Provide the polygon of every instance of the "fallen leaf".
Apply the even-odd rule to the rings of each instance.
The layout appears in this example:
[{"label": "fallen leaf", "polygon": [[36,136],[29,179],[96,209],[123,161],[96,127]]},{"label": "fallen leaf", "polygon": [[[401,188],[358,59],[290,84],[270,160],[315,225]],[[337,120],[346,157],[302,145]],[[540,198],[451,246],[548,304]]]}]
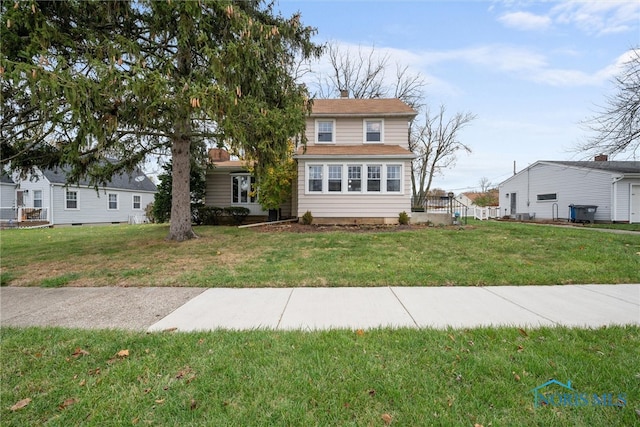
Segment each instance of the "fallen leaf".
[{"label": "fallen leaf", "polygon": [[359,336],[363,336],[364,334],[364,330],[362,329],[358,329],[356,332],[357,335]]},{"label": "fallen leaf", "polygon": [[130,356],[129,355],[129,350],[127,349],[122,349],[124,350],[120,350],[117,354],[118,357],[122,357],[122,358]]},{"label": "fallen leaf", "polygon": [[81,387],[85,385],[86,384],[86,380],[84,379],[80,381],[79,386],[81,386]]},{"label": "fallen leaf", "polygon": [[195,399],[191,399],[190,408],[192,410],[196,409],[197,407],[197,403]]},{"label": "fallen leaf", "polygon": [[77,358],[81,356],[88,355],[89,355],[89,352],[78,347],[78,349],[77,347],[72,355],[72,357]]},{"label": "fallen leaf", "polygon": [[71,406],[76,403],[77,403],[77,399],[73,398],[68,398],[70,399],[67,399],[58,407],[62,410],[66,409],[67,407]]},{"label": "fallen leaf", "polygon": [[474,427],[483,427],[483,425],[481,424],[476,423],[475,425],[474,423]]},{"label": "fallen leaf", "polygon": [[155,400],[155,403],[160,404],[164,403],[165,399],[159,399]]},{"label": "fallen leaf", "polygon": [[522,336],[527,337],[528,337],[528,334],[524,329],[520,328],[519,327],[518,331]]},{"label": "fallen leaf", "polygon": [[376,392],[375,389],[372,389],[368,391],[368,393],[371,397],[375,396]]},{"label": "fallen leaf", "polygon": [[522,352],[524,349],[524,347],[520,345],[518,345],[517,352]]},{"label": "fallen leaf", "polygon": [[385,413],[381,415],[381,417],[385,424],[387,425],[391,424],[392,420],[392,416],[389,414]]},{"label": "fallen leaf", "polygon": [[177,330],[177,327],[171,327],[173,328],[168,328],[163,330],[162,332],[173,332]]},{"label": "fallen leaf", "polygon": [[516,381],[520,381],[521,379],[521,378],[518,374],[514,373],[514,378]]},{"label": "fallen leaf", "polygon": [[185,368],[181,370],[176,374],[175,378],[180,379],[181,379],[186,375],[192,372],[192,369],[188,366],[185,367]]},{"label": "fallen leaf", "polygon": [[10,408],[11,411],[15,411],[21,409],[25,407],[30,403],[32,399],[30,398],[26,398],[17,402],[13,405]]},{"label": "fallen leaf", "polygon": [[448,334],[448,336],[451,340],[455,342],[456,341],[455,337],[451,334]]}]

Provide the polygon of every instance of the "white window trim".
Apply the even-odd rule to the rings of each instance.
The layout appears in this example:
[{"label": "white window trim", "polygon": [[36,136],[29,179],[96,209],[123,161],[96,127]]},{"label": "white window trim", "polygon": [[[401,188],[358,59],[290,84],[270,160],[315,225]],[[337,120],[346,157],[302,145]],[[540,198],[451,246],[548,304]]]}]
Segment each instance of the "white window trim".
[{"label": "white window trim", "polygon": [[[334,119],[316,119],[315,122],[315,132],[314,139],[316,144],[335,144],[336,142],[336,120]],[[331,141],[319,141],[318,139],[319,127],[319,123],[322,122],[331,122],[332,124],[332,137]]]},{"label": "white window trim", "polygon": [[[363,120],[363,143],[366,144],[383,144],[384,142],[384,133],[385,135],[384,128],[385,128],[384,123],[384,119],[380,118],[374,119],[376,118],[369,118]],[[373,121],[380,122],[381,122],[380,137],[380,141],[367,141],[367,122],[375,122]]]},{"label": "white window trim", "polygon": [[[404,163],[390,162],[328,162],[324,163],[309,163],[305,165],[305,194],[309,195],[403,195],[405,187],[405,167]],[[342,180],[341,191],[329,191],[329,184],[328,173],[330,164],[331,166],[340,165],[342,168]],[[387,191],[387,166],[400,166],[400,191]],[[360,166],[361,170],[361,187],[360,191],[348,191],[348,166]],[[380,191],[367,191],[368,171],[368,166],[378,166],[381,168]],[[309,182],[309,169],[313,166],[322,166],[322,191],[310,191]]]},{"label": "white window trim", "polygon": [[[137,211],[142,211],[142,196],[139,194],[133,194],[132,197],[132,210]],[[138,208],[135,207],[135,197],[139,197],[140,199],[140,207]]]},{"label": "white window trim", "polygon": [[[80,210],[80,192],[77,190],[73,190],[65,189],[64,196],[64,210],[66,210],[75,211]],[[68,199],[67,196],[68,192],[74,192],[76,195],[76,208],[69,208],[67,203]]]},{"label": "white window trim", "polygon": [[[120,206],[119,198],[119,194],[117,193],[107,193],[107,210],[110,211],[118,211]],[[115,195],[116,197],[116,208],[111,208],[110,205],[110,197],[111,195]]]}]

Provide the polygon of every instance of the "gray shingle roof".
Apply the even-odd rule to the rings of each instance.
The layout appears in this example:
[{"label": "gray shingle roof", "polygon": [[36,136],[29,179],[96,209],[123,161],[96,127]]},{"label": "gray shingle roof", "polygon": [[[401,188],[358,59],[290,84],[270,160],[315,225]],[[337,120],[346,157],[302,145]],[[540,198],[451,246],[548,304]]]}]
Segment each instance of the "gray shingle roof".
[{"label": "gray shingle roof", "polygon": [[640,161],[545,161],[546,163],[557,164],[574,167],[586,168],[618,173],[640,173]]},{"label": "gray shingle roof", "polygon": [[[156,185],[143,173],[141,169],[137,168],[131,173],[115,174],[107,184],[102,187],[108,188],[130,190],[135,191],[157,191]],[[52,183],[59,184],[68,184],[67,175],[68,171],[64,168],[56,168],[54,169],[45,169],[41,171],[47,179]],[[86,186],[91,185],[87,179],[82,179],[77,184]]]},{"label": "gray shingle roof", "polygon": [[1,172],[0,173],[0,182],[5,183],[11,184],[15,184],[15,183],[11,177],[4,171],[3,171]]}]

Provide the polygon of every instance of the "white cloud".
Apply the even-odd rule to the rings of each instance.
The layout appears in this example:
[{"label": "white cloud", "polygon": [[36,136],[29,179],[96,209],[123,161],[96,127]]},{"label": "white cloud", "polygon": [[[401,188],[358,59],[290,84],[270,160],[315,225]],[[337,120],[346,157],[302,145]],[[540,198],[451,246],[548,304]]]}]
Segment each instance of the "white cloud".
[{"label": "white cloud", "polygon": [[603,35],[608,34],[626,32],[637,28],[640,17],[640,2],[634,1],[588,1],[571,0],[557,4],[551,9],[550,14],[556,22],[568,25],[574,25],[579,29],[589,34]]},{"label": "white cloud", "polygon": [[538,15],[527,12],[513,12],[511,13],[506,13],[499,17],[498,20],[508,27],[514,28],[520,30],[543,30],[548,28],[553,21],[547,16]]}]

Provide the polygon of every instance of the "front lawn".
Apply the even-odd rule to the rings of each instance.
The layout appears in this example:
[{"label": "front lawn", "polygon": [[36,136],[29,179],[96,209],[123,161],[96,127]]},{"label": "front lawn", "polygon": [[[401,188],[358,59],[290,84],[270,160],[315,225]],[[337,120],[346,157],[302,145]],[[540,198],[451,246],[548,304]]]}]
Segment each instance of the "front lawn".
[{"label": "front lawn", "polygon": [[[528,330],[505,328],[436,331],[411,329],[358,331],[290,332],[270,331],[148,334],[118,331],[90,331],[53,328],[0,329],[0,382],[2,407],[0,411],[3,426],[46,425],[99,425],[332,426],[438,425],[483,426],[629,426],[637,424],[640,407],[640,328],[629,326],[588,329],[547,328]],[[574,393],[554,384],[541,391],[548,404],[536,407],[534,389],[552,379],[567,385],[569,380]]]},{"label": "front lawn", "polygon": [[0,232],[2,284],[21,286],[180,286],[227,287],[358,286],[509,285],[539,285],[597,283],[640,283],[640,235],[613,234],[584,229],[574,229],[505,222],[477,222],[466,227],[416,228],[389,227],[381,229],[325,227],[319,231],[311,231],[287,224],[269,228],[195,227],[201,239],[180,243],[166,242],[167,225],[81,227],[25,230],[8,230]]}]

